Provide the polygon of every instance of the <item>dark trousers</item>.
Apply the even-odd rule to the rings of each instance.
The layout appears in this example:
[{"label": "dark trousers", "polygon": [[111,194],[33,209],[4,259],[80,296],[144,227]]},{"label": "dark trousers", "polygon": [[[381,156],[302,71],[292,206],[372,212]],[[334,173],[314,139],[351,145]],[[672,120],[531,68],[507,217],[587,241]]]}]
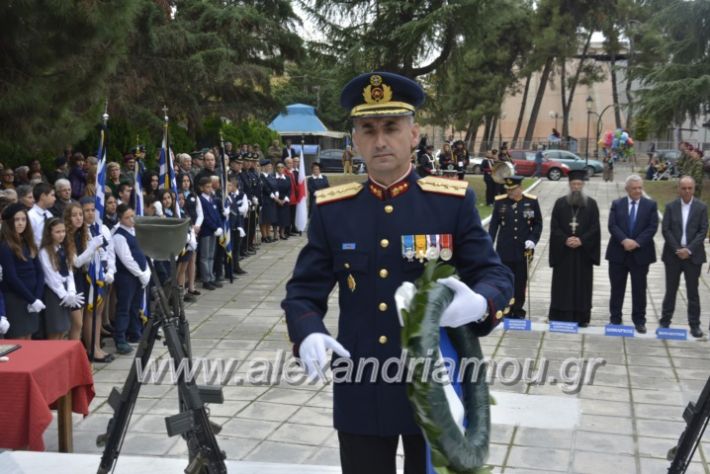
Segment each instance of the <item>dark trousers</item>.
[{"label": "dark trousers", "polygon": [[622,320],[622,311],[628,274],[631,274],[632,298],[632,320],[635,325],[646,324],[646,301],[647,277],[649,265],[638,265],[630,263],[619,264],[619,263],[609,262],[609,275],[611,287],[610,307],[610,322],[613,324],[621,324]]},{"label": "dark trousers", "polygon": [[239,262],[239,258],[241,246],[241,240],[242,240],[239,236],[238,230],[231,230],[231,236],[230,236],[232,244],[232,268],[235,270],[240,268]]},{"label": "dark trousers", "polygon": [[253,211],[248,211],[245,221],[245,229],[246,235],[241,240],[239,253],[243,256],[245,256],[248,249],[253,248],[256,233],[257,221],[257,213]]},{"label": "dark trousers", "polygon": [[290,219],[290,225],[288,229],[287,230],[287,235],[289,231],[290,232],[293,233],[297,233],[298,231],[296,228],[295,222],[296,212],[296,205],[289,205]]},{"label": "dark trousers", "polygon": [[216,241],[213,268],[213,273],[216,279],[221,279],[225,276],[224,268],[226,255],[224,247],[220,243],[221,236]]},{"label": "dark trousers", "polygon": [[527,271],[527,261],[525,260],[514,262],[502,262],[513,272],[514,278],[514,295],[515,301],[511,308],[510,317],[525,318],[526,312],[524,306],[526,299]]},{"label": "dark trousers", "polygon": [[687,306],[687,311],[688,323],[691,328],[700,326],[700,304],[698,288],[699,284],[699,278],[701,271],[701,264],[695,264],[690,259],[682,260],[677,258],[672,261],[665,263],[666,289],[662,307],[662,315],[661,322],[670,323],[675,309],[676,299],[681,274],[683,274],[685,279],[687,296],[688,301]]},{"label": "dark trousers", "polygon": [[[396,474],[396,458],[399,436],[389,436],[385,437],[344,433],[339,430],[338,434],[340,449],[341,466],[343,474]],[[414,435],[402,435],[404,454],[404,474],[425,474],[427,469],[426,462],[426,448],[424,437],[418,433]]]},{"label": "dark trousers", "polygon": [[141,338],[142,330],[142,326],[140,321],[139,312],[143,294],[142,287],[138,278],[126,272],[116,272],[114,284],[117,298],[115,319],[113,324],[114,328],[114,339],[117,344],[126,342],[126,335],[131,339]]},{"label": "dark trousers", "polygon": [[495,200],[497,185],[493,180],[490,174],[484,174],[484,180],[486,187],[486,205],[490,205],[494,204]]}]

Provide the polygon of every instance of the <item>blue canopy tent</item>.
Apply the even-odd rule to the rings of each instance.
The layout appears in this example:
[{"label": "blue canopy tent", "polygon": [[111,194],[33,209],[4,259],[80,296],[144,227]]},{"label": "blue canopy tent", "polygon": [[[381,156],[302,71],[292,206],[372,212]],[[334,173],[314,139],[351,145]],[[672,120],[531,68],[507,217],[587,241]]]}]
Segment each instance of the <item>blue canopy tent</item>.
[{"label": "blue canopy tent", "polygon": [[300,152],[300,145],[302,138],[305,142],[304,153],[306,160],[306,165],[309,166],[312,161],[321,149],[333,148],[344,149],[344,140],[347,134],[342,132],[329,131],[316,114],[315,107],[305,104],[298,103],[289,105],[267,126],[275,131],[284,139],[290,138],[296,153]]}]

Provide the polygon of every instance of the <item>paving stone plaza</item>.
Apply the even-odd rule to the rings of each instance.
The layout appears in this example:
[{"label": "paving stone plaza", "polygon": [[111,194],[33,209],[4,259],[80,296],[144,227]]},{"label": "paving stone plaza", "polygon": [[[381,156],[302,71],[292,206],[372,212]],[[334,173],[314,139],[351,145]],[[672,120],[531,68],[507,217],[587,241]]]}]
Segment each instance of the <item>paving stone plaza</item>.
[{"label": "paving stone plaza", "polygon": [[[508,358],[548,361],[551,375],[557,373],[566,358],[602,358],[607,362],[596,370],[592,385],[582,386],[578,393],[565,393],[563,384],[493,381],[491,388],[499,404],[494,408],[490,459],[493,472],[511,474],[551,472],[590,473],[665,473],[669,463],[664,459],[683,429],[682,413],[687,402],[696,399],[709,374],[710,346],[707,340],[661,341],[654,338],[665,288],[663,263],[659,262],[663,240],[659,229],[655,239],[659,261],[650,267],[647,316],[648,338],[605,337],[600,329],[608,322],[609,287],[606,260],[594,272],[594,306],[591,326],[577,334],[549,333],[536,324],[531,332],[497,330],[482,340],[484,353],[495,362]],[[320,384],[247,384],[224,386],[225,404],[210,406],[211,420],[223,427],[217,439],[230,460],[332,466],[332,472],[339,472],[338,441],[332,425],[332,386]],[[241,361],[236,376],[245,376],[252,361],[290,355],[291,350],[280,302],[299,250],[306,240],[305,236],[273,244],[263,244],[258,256],[245,259],[243,267],[249,272],[230,285],[202,295],[198,302],[187,307],[194,357]],[[169,384],[143,385],[122,454],[187,458],[184,440],[166,436],[164,417],[178,412],[176,388]],[[94,442],[112,415],[106,400],[113,386],[121,386],[134,359],[123,355],[111,364],[95,366],[95,397],[87,419],[74,414],[74,448],[77,453],[100,453]],[[546,225],[530,272],[531,320],[535,323],[545,323],[550,294],[551,270],[548,265],[549,218],[554,200],[566,192],[568,183],[544,181],[531,192],[538,196]],[[617,169],[616,182],[604,183],[598,176],[587,183],[586,192],[597,200],[601,211],[602,259],[608,237],[606,224],[611,201],[624,194],[623,178],[630,170]],[[706,333],[710,322],[710,278],[703,272],[701,283],[702,328]],[[710,441],[701,446],[688,473],[709,473]],[[673,327],[687,328],[684,291],[681,286]],[[337,318],[337,292],[332,293],[326,325],[335,333]],[[57,451],[55,423],[44,433],[48,451]],[[630,284],[625,301],[625,323],[630,324]],[[523,412],[516,418],[508,415],[523,406],[529,406],[528,416]],[[154,355],[167,353],[159,342]]]}]

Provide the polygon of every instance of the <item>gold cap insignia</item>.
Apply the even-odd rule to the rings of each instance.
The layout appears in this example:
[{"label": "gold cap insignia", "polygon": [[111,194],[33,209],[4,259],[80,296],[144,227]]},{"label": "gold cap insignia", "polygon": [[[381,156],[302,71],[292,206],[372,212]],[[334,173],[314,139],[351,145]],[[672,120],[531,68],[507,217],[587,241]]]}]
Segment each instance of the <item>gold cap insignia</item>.
[{"label": "gold cap insignia", "polygon": [[371,104],[377,104],[391,101],[392,97],[392,91],[391,87],[383,82],[381,76],[377,75],[372,75],[370,78],[370,83],[363,91],[363,97],[366,103]]}]

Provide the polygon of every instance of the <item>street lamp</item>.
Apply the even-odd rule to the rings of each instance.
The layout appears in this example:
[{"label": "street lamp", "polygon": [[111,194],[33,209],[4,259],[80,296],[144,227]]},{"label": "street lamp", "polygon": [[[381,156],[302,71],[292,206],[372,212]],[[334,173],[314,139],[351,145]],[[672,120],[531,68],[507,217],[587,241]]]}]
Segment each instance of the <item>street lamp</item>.
[{"label": "street lamp", "polygon": [[589,139],[590,119],[594,102],[592,97],[588,96],[586,100],[587,116],[586,138],[585,157],[585,167],[588,168],[589,152]]},{"label": "street lamp", "polygon": [[555,111],[550,111],[549,114],[550,118],[555,120],[555,130],[557,130],[558,126],[558,119],[560,115]]}]

